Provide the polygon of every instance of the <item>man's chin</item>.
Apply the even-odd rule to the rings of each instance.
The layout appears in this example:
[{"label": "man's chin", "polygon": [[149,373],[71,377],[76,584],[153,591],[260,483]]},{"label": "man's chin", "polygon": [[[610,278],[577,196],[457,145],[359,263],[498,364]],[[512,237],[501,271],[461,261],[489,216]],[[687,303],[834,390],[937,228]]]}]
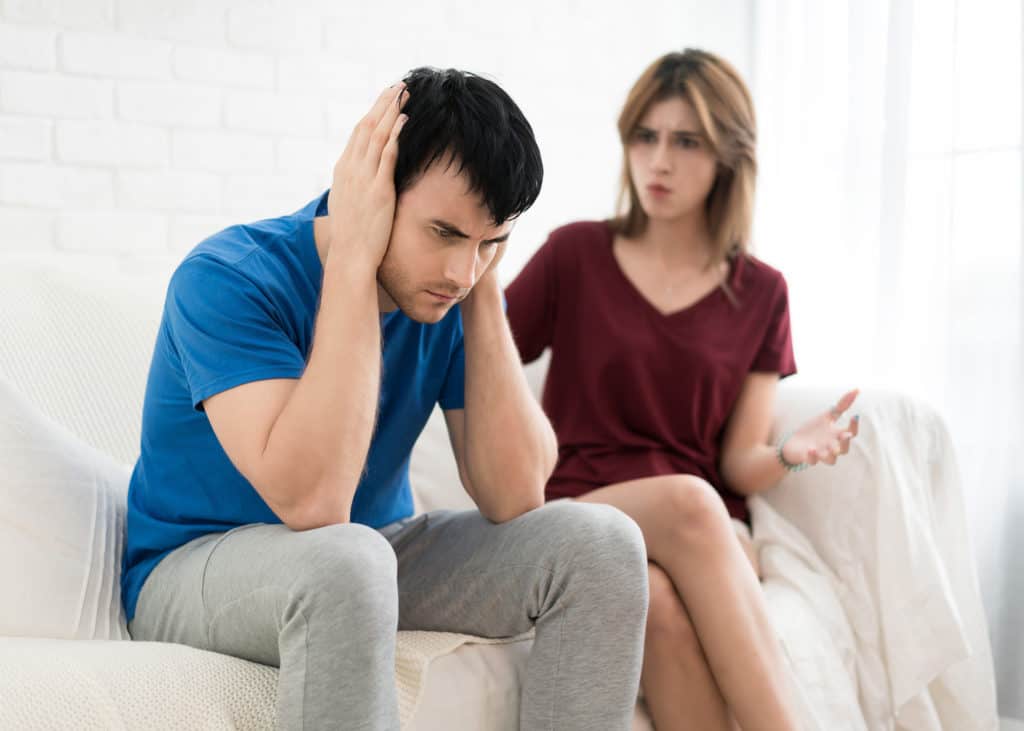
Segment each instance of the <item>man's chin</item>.
[{"label": "man's chin", "polygon": [[419,303],[414,302],[410,303],[400,303],[399,307],[405,316],[416,322],[424,324],[435,324],[441,321],[448,313],[455,303],[426,305]]}]

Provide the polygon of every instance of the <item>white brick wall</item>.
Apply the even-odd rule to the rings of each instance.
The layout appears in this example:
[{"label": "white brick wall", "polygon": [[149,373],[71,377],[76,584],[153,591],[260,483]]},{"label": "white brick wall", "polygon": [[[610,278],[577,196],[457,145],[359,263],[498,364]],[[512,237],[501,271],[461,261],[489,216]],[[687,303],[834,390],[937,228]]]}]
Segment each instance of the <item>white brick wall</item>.
[{"label": "white brick wall", "polygon": [[28,117],[0,116],[0,158],[7,160],[46,160],[52,155],[52,121]]},{"label": "white brick wall", "polygon": [[6,23],[0,23],[0,66],[7,68],[49,71],[56,68],[56,32],[18,26]]},{"label": "white brick wall", "polygon": [[135,256],[186,251],[205,236],[231,223],[292,211],[323,190],[351,128],[381,89],[417,65],[454,66],[484,73],[503,84],[532,120],[544,153],[547,175],[541,201],[520,223],[506,261],[506,274],[514,274],[551,228],[572,219],[610,214],[619,164],[613,120],[630,81],[658,53],[685,45],[704,45],[725,54],[746,70],[749,0],[710,4],[689,0],[637,0],[633,4],[530,0],[517,6],[445,0],[430,4],[317,0],[0,0],[0,250],[50,249]]},{"label": "white brick wall", "polygon": [[70,77],[65,75],[18,72],[0,72],[0,109],[6,112],[58,119],[79,118],[110,118],[113,114],[113,83],[109,81]]},{"label": "white brick wall", "polygon": [[62,68],[70,73],[96,76],[150,79],[164,79],[170,77],[172,44],[154,40],[127,37],[123,34],[105,33],[85,33],[67,32],[60,35],[59,56]]}]

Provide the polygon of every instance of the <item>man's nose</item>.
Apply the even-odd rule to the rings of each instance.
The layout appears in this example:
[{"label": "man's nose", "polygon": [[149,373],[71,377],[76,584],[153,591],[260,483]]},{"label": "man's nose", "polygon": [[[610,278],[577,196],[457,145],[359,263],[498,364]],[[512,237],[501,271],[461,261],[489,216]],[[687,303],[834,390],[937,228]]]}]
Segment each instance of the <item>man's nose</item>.
[{"label": "man's nose", "polygon": [[446,264],[445,277],[453,286],[463,290],[471,289],[475,283],[476,267],[477,259],[475,246],[460,247],[448,257]]}]

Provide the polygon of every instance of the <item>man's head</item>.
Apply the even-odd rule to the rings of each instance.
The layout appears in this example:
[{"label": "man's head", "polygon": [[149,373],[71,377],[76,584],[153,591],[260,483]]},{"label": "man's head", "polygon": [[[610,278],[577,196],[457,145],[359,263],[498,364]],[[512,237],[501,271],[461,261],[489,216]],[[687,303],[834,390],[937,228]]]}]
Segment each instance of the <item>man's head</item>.
[{"label": "man's head", "polygon": [[454,303],[465,296],[494,259],[511,230],[515,218],[530,207],[538,197],[544,173],[540,154],[530,125],[512,99],[493,82],[463,71],[422,68],[411,71],[404,80],[410,95],[402,111],[409,117],[401,132],[394,179],[397,196],[396,213],[389,248],[378,272],[378,280],[389,297],[411,318],[425,322],[439,321]]}]

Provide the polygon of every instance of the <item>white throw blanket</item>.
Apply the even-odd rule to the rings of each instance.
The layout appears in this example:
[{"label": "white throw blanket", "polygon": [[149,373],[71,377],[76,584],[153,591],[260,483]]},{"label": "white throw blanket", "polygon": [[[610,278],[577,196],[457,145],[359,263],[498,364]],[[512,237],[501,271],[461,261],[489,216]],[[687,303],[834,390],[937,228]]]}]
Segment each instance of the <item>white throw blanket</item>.
[{"label": "white throw blanket", "polygon": [[[923,731],[994,729],[998,727],[992,659],[964,512],[960,483],[950,438],[941,420],[928,407],[891,394],[884,399],[863,397],[857,406],[862,416],[860,434],[851,447],[864,458],[791,475],[776,489],[751,500],[755,542],[762,552],[767,584],[774,578],[805,589],[807,596],[823,596],[806,585],[811,581],[824,581],[840,606],[817,606],[819,617],[835,616],[840,608],[853,635],[846,638],[839,620],[831,632],[833,642],[850,644],[850,669],[855,675],[861,711],[870,731],[896,729]],[[829,402],[828,394],[810,394],[781,418],[780,430],[794,427]],[[800,684],[814,683],[814,678],[798,677]],[[798,516],[798,522],[789,522],[780,515]]]},{"label": "white throw blanket", "polygon": [[[54,728],[56,718],[79,731],[121,729],[150,729],[220,728],[273,729],[277,676],[275,668],[170,643],[0,638],[0,728],[28,731]],[[513,640],[489,640],[457,634],[430,632],[398,632],[395,673],[402,727],[408,727],[416,712],[430,662],[467,643],[501,643]]]}]

